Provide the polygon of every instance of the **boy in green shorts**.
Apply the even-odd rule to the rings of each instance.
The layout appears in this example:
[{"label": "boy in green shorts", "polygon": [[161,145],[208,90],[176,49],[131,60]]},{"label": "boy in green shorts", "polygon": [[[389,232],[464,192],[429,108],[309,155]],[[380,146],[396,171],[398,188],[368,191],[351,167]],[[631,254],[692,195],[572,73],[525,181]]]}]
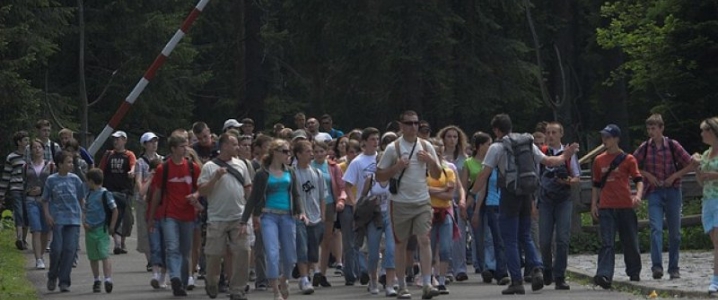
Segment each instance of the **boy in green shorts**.
[{"label": "boy in green shorts", "polygon": [[[102,261],[105,280],[104,286],[107,293],[111,293],[113,286],[111,275],[111,265],[109,259],[109,250],[110,234],[108,228],[114,228],[116,223],[118,214],[117,207],[111,192],[109,192],[102,186],[104,177],[101,169],[93,168],[87,172],[87,184],[89,188],[86,204],[83,223],[85,230],[86,251],[89,259],[94,279],[93,293],[101,293],[101,282],[99,278],[99,266],[98,261]],[[104,200],[107,206],[112,212],[111,216],[106,214]],[[107,217],[111,218],[108,226],[106,220]]]}]

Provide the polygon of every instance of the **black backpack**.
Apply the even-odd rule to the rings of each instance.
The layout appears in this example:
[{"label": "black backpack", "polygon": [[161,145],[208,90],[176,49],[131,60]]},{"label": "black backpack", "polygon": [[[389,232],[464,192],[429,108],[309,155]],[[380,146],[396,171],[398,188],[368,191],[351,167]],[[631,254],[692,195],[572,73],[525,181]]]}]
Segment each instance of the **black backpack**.
[{"label": "black backpack", "polygon": [[526,133],[511,133],[498,142],[502,143],[506,156],[507,165],[504,174],[499,177],[499,186],[503,186],[510,193],[517,195],[531,195],[535,193],[539,186],[539,178],[534,157],[534,148],[533,135]]},{"label": "black backpack", "polygon": [[[163,162],[162,165],[163,168],[161,186],[161,193],[159,203],[161,204],[163,200],[166,190],[168,173],[169,171],[169,163],[170,159],[169,158]],[[187,163],[191,180],[192,180],[192,185],[196,184],[195,183],[194,175],[195,171],[194,167],[195,163],[187,158]]]},{"label": "black backpack", "polygon": [[[669,139],[668,137],[664,137],[668,143],[670,152],[671,152],[671,157],[675,171],[676,172],[680,171],[679,165],[676,159],[675,154],[675,148],[673,140]],[[651,140],[649,139],[644,142],[642,146],[643,146],[643,159],[639,161],[638,160],[639,169],[644,170],[645,164],[646,158],[647,160],[648,149],[650,145]]]},{"label": "black backpack", "polygon": [[111,221],[113,213],[112,210],[107,203],[108,199],[107,194],[110,193],[108,190],[103,190],[101,198],[102,198],[101,201],[104,209],[105,215],[105,224],[104,228],[109,229],[111,225]]}]

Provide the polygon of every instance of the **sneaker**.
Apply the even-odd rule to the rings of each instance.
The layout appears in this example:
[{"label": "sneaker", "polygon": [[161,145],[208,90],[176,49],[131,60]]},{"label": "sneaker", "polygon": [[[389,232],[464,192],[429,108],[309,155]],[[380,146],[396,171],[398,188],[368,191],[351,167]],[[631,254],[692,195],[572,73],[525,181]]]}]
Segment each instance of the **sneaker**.
[{"label": "sneaker", "polygon": [[151,272],[153,271],[152,266],[149,262],[146,266],[146,270],[147,272]]},{"label": "sneaker", "polygon": [[367,288],[368,292],[373,295],[378,295],[379,293],[378,282],[370,282]]},{"label": "sneaker", "polygon": [[334,274],[334,275],[339,276],[343,276],[343,266],[340,264],[339,263],[336,267]]},{"label": "sneaker", "polygon": [[127,254],[128,252],[126,248],[125,247],[121,247],[123,248],[120,248],[120,253],[123,254]]},{"label": "sneaker", "polygon": [[360,284],[363,285],[367,285],[368,281],[369,283],[370,278],[367,272],[362,272],[360,276]]},{"label": "sneaker", "polygon": [[598,276],[598,275],[594,277],[594,283],[604,289],[610,289],[611,287],[611,281],[605,276]]},{"label": "sneaker", "polygon": [[669,277],[671,280],[675,279],[679,279],[681,278],[680,271],[676,270],[677,271],[669,271]]},{"label": "sneaker", "polygon": [[162,289],[167,289],[168,287],[166,279],[166,274],[161,274],[159,278],[159,287]]},{"label": "sneaker", "polygon": [[525,294],[525,290],[523,284],[520,282],[516,282],[518,283],[513,283],[501,292],[504,295],[513,295],[518,294],[522,295]]},{"label": "sneaker", "polygon": [[386,285],[386,276],[387,275],[383,274],[379,276],[378,280],[379,284],[381,284],[384,288]]},{"label": "sneaker", "polygon": [[453,274],[447,274],[445,277],[445,284],[448,285],[454,281],[454,277]]},{"label": "sneaker", "polygon": [[544,270],[543,275],[543,282],[544,286],[551,285],[553,282],[553,275],[551,270]]},{"label": "sneaker", "polygon": [[414,276],[411,276],[409,275],[405,277],[405,281],[408,286],[410,286],[414,284]]},{"label": "sneaker", "polygon": [[150,282],[150,285],[155,289],[159,289],[160,287],[160,282],[158,278],[154,276],[153,277]]},{"label": "sneaker", "polygon": [[450,293],[448,289],[447,289],[445,285],[438,285],[437,288],[439,292],[440,295],[448,295]]},{"label": "sneaker", "polygon": [[319,283],[320,286],[325,287],[331,287],[331,284],[328,282],[327,277],[321,274],[320,273],[321,277]]},{"label": "sneaker", "polygon": [[511,282],[510,278],[507,276],[505,276],[498,280],[497,281],[497,285],[509,285]]},{"label": "sneaker", "polygon": [[113,251],[114,254],[117,255],[121,254],[122,253],[122,249],[118,247],[115,247]]},{"label": "sneaker", "polygon": [[218,286],[214,285],[206,285],[205,288],[206,294],[210,297],[208,298],[215,299],[218,295],[219,291],[218,290]]},{"label": "sneaker", "polygon": [[61,292],[63,293],[70,292],[69,286],[63,284],[59,286],[60,293]]},{"label": "sneaker", "polygon": [[49,291],[53,291],[56,289],[57,285],[57,278],[48,278],[47,285],[48,292]]},{"label": "sneaker", "polygon": [[94,281],[92,288],[93,293],[101,293],[101,282],[99,280],[95,280],[97,281]]},{"label": "sneaker", "polygon": [[431,299],[435,296],[438,296],[440,293],[438,289],[430,285],[426,285],[422,287],[422,299]]},{"label": "sneaker", "polygon": [[461,272],[457,274],[455,279],[457,280],[455,281],[462,282],[468,280],[468,276],[465,272]]},{"label": "sneaker", "polygon": [[663,270],[661,268],[653,267],[652,270],[652,275],[653,279],[661,279],[663,275]]},{"label": "sneaker", "polygon": [[313,277],[312,278],[312,286],[314,287],[318,287],[321,279],[321,273],[314,273]]},{"label": "sneaker", "polygon": [[714,293],[718,292],[718,284],[712,283],[711,283],[708,288],[708,294],[710,295]]},{"label": "sneaker", "polygon": [[544,280],[543,271],[539,268],[535,268],[533,271],[531,284],[532,282],[532,291],[536,291],[541,290],[544,286]]},{"label": "sneaker", "polygon": [[570,290],[570,286],[566,283],[565,279],[561,277],[557,277],[555,281],[555,289],[558,290]]},{"label": "sneaker", "polygon": [[48,245],[45,250],[46,253],[49,253],[51,249],[50,248],[51,241],[48,241]]},{"label": "sneaker", "polygon": [[113,282],[109,281],[106,280],[104,283],[105,292],[107,293],[111,293],[113,289]]},{"label": "sneaker", "polygon": [[397,294],[396,290],[392,287],[386,287],[385,292],[385,296],[388,297],[396,297],[397,295]]},{"label": "sneaker", "polygon": [[173,295],[176,296],[187,296],[187,292],[184,288],[180,278],[175,277],[170,279]]},{"label": "sneaker", "polygon": [[400,290],[399,291],[396,296],[398,300],[399,299],[411,299],[411,293],[407,290],[409,289],[404,288]]},{"label": "sneaker", "polygon": [[43,259],[37,259],[36,262],[36,269],[40,270],[44,270],[46,267]]},{"label": "sneaker", "polygon": [[300,280],[299,283],[299,288],[302,294],[307,295],[313,294],[314,293],[314,289],[310,283],[308,281]]},{"label": "sneaker", "polygon": [[297,279],[300,277],[300,272],[299,274],[298,266],[295,264],[292,271],[292,278]]},{"label": "sneaker", "polygon": [[18,250],[25,250],[24,245],[22,240],[16,240],[15,245]]},{"label": "sneaker", "polygon": [[79,262],[79,261],[78,257],[74,257],[76,258],[73,261],[72,268],[76,268]]},{"label": "sneaker", "polygon": [[485,270],[481,272],[482,279],[484,283],[491,283],[493,279],[493,272],[492,272],[489,270]]},{"label": "sneaker", "polygon": [[26,250],[30,249],[29,246],[29,244],[25,241],[23,241],[23,246],[25,251]]},{"label": "sneaker", "polygon": [[194,289],[195,287],[195,281],[192,275],[188,277],[188,282],[186,288],[186,290],[190,290],[190,291]]},{"label": "sneaker", "polygon": [[256,274],[255,270],[250,270],[249,275],[249,281],[252,282],[256,281]]},{"label": "sneaker", "polygon": [[230,295],[230,300],[247,300],[246,293],[242,292],[238,293],[240,294],[234,294]]},{"label": "sneaker", "polygon": [[258,284],[257,286],[256,284],[255,290],[260,291],[267,291],[268,288],[266,284]]}]

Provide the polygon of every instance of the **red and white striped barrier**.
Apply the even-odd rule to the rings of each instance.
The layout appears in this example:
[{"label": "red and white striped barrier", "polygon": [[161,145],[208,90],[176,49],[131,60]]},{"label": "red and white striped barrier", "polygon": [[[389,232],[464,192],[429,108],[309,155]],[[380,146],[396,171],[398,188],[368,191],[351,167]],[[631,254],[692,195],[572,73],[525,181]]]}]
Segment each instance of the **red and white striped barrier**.
[{"label": "red and white striped barrier", "polygon": [[154,77],[158,69],[160,68],[189,29],[210,0],[200,0],[184,21],[181,26],[169,41],[127,97],[102,131],[97,137],[88,150],[91,156],[98,151],[102,145],[111,134],[129,110],[131,106],[149,83]]}]

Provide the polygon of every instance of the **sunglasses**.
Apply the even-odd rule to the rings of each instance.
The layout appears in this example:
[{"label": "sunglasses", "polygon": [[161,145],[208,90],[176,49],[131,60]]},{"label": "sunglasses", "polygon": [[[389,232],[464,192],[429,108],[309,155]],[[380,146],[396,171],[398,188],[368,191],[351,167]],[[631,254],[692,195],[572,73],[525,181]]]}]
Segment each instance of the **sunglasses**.
[{"label": "sunglasses", "polygon": [[402,121],[401,123],[407,126],[417,126],[421,123],[418,121]]},{"label": "sunglasses", "polygon": [[291,153],[291,151],[287,149],[279,149],[275,151],[280,152],[286,155],[290,155]]}]

